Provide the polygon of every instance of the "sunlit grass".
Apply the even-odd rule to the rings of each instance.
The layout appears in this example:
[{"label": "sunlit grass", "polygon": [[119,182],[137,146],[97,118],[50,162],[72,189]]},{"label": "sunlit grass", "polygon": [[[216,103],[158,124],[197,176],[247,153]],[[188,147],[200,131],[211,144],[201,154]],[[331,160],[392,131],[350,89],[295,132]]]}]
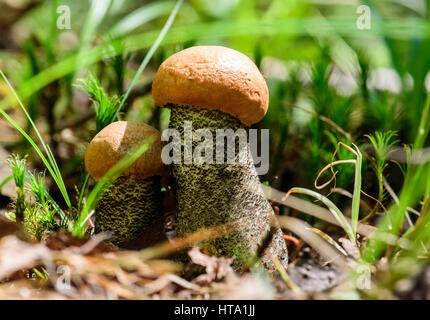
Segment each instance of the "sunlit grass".
[{"label": "sunlit grass", "polygon": [[[179,26],[172,28],[162,41],[166,44],[182,43],[202,39],[215,39],[239,36],[250,34],[257,36],[296,35],[308,35],[308,29],[318,30],[319,36],[330,35],[331,31],[321,28],[321,24],[326,24],[326,20],[322,20],[318,18],[304,18],[302,19],[291,19],[267,22],[258,20],[235,22],[220,22],[196,24],[188,26]],[[127,52],[151,48],[163,30],[156,30],[139,34],[126,36],[95,47],[88,50],[84,53],[66,58],[51,66],[38,74],[21,85],[18,94],[24,100],[50,83],[63,77],[83,67],[88,66],[108,57],[112,57],[121,53],[112,48],[121,47],[113,43],[124,43],[123,50]],[[417,36],[417,29],[404,21],[376,21],[375,24],[381,24],[381,28],[375,28],[367,35],[373,36],[382,34],[394,38],[409,38]],[[333,18],[327,20],[334,25],[336,30],[340,35],[349,36],[364,35],[361,31],[357,29],[350,19]],[[427,22],[418,21],[417,25],[423,33],[430,28]],[[0,109],[8,108],[11,102],[4,99],[0,103]]]},{"label": "sunlit grass", "polygon": [[21,133],[32,146],[41,159],[54,180],[58,187],[63,197],[66,204],[70,211],[72,210],[71,202],[64,183],[60,170],[54,157],[48,145],[44,142],[38,129],[29,115],[21,100],[14,89],[9,82],[4,74],[0,69],[0,74],[9,87],[19,104],[26,117],[32,126],[46,155],[45,156],[34,140],[19,126],[17,122],[13,119],[4,111],[0,109],[0,113]]},{"label": "sunlit grass", "polygon": [[[87,92],[94,101],[95,105],[97,127],[99,131],[105,126],[114,121],[139,77],[170,28],[183,1],[179,0],[170,15],[165,25],[154,43],[142,62],[135,76],[126,93],[121,101],[117,98],[109,98],[95,77],[91,77],[88,81],[84,81],[82,88]],[[98,200],[107,184],[111,183],[122,172],[142,155],[153,141],[154,137],[148,137],[139,148],[122,159],[106,173],[106,174],[96,185],[93,189],[88,198],[84,199],[84,195],[88,179],[87,175],[79,195],[78,208],[83,210],[78,212],[78,217],[75,223],[66,225],[68,229],[73,229],[73,233],[78,236],[83,236],[86,230],[87,223]],[[39,142],[42,145],[45,155],[33,139],[20,127],[16,121],[0,108],[0,114],[4,116],[9,123],[22,134],[31,145],[41,159],[57,185],[69,209],[70,214],[74,217],[74,211],[59,168],[50,148],[42,138],[40,133],[21,101],[18,95],[2,71],[0,70],[1,75],[19,104],[26,117],[37,135]],[[30,176],[30,183],[32,190],[45,209],[46,207],[46,197],[51,197],[45,193],[44,184],[44,175],[38,177]],[[24,182],[20,179],[16,181],[18,187],[22,184],[22,191],[24,188]],[[11,168],[17,170],[23,166],[18,165],[22,162],[18,162]],[[56,203],[54,207],[62,216],[63,212]],[[27,208],[36,214],[35,207],[30,206]],[[86,38],[91,38],[91,32],[86,32]],[[19,216],[24,215],[23,210],[18,210]],[[18,197],[23,201],[17,203],[24,203],[22,197]],[[33,221],[35,226],[37,227],[37,221]],[[82,58],[81,53],[79,53],[78,58]],[[23,175],[16,175],[17,179]],[[30,217],[35,217],[35,215],[30,215]],[[34,229],[34,233],[39,232]],[[48,199],[55,203],[52,199]]]}]

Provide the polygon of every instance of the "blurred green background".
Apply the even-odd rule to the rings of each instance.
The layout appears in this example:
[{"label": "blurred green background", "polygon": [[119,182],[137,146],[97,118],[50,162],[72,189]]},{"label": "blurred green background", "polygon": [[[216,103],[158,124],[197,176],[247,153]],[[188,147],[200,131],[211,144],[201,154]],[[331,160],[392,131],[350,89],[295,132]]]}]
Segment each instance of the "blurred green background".
[{"label": "blurred green background", "polygon": [[[377,131],[397,133],[398,145],[414,143],[430,80],[430,54],[429,1],[411,0],[406,1],[242,0],[192,0],[185,1],[170,29],[134,87],[120,115],[121,119],[146,122],[160,129],[168,127],[169,110],[155,107],[150,91],[152,78],[161,62],[173,53],[193,45],[224,45],[242,52],[252,58],[265,76],[270,90],[270,108],[264,120],[255,127],[270,128],[270,171],[261,180],[283,191],[295,186],[312,188],[317,174],[331,159],[338,142],[355,143],[364,151],[368,149],[369,141],[364,135]],[[81,185],[86,173],[82,162],[86,146],[96,132],[92,103],[81,89],[76,86],[78,79],[86,79],[91,74],[97,77],[110,96],[123,96],[142,60],[157,37],[175,5],[175,1],[102,0],[98,1],[50,1],[0,0],[0,66],[14,86],[47,143],[51,146],[69,190]],[[7,153],[29,154],[32,166],[43,170],[43,166],[28,144],[3,117],[0,121],[0,146]],[[0,82],[0,106],[29,131],[30,125],[14,101],[6,84]],[[384,197],[378,195],[378,179],[366,163],[363,173],[363,190],[382,201]],[[386,175],[396,192],[402,185],[403,164],[389,164]],[[352,191],[354,167],[344,166],[337,178],[337,187]],[[61,13],[56,11],[63,4],[70,8],[71,28],[62,30],[56,26]],[[358,8],[363,5],[368,12],[369,29],[359,27],[365,17]],[[347,151],[340,151],[340,159],[350,157]],[[62,203],[54,186],[51,194]]]}]

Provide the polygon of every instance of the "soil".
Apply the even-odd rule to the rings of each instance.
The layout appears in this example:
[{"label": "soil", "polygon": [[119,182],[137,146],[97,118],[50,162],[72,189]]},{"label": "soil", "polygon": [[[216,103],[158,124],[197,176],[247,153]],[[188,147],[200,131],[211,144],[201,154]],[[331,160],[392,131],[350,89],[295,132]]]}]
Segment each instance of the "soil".
[{"label": "soil", "polygon": [[341,275],[337,269],[331,265],[325,265],[325,266],[311,258],[309,258],[300,260],[297,264],[289,264],[288,273],[292,282],[296,284],[302,290],[308,293],[319,292],[325,291],[332,288],[338,284],[339,284]]}]

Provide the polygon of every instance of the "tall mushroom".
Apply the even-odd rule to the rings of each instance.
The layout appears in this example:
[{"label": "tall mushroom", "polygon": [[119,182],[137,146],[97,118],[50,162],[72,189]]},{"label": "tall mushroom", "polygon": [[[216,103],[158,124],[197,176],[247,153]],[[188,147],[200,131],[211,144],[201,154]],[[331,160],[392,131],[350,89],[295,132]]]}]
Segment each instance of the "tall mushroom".
[{"label": "tall mushroom", "polygon": [[[261,120],[268,109],[268,89],[263,77],[254,63],[245,55],[232,49],[218,46],[195,46],[176,53],[163,62],[156,74],[153,83],[152,93],[157,106],[171,108],[171,115],[169,128],[177,130],[181,136],[180,142],[171,141],[181,153],[181,163],[173,163],[172,167],[177,205],[176,231],[180,237],[202,229],[224,224],[234,221],[242,221],[238,231],[216,239],[206,241],[203,246],[211,255],[236,257],[233,265],[240,270],[251,257],[261,254],[263,263],[270,269],[275,269],[270,255],[277,256],[286,268],[288,261],[287,249],[280,228],[271,226],[273,211],[264,194],[254,165],[248,140],[243,146],[235,138],[236,163],[220,163],[215,160],[213,164],[194,161],[183,163],[188,151],[185,123],[192,124],[191,132],[194,136],[201,129],[208,129],[212,134],[213,143],[212,158],[220,154],[220,142],[215,138],[219,129],[231,129],[235,132],[247,130],[249,126]],[[193,150],[198,144],[192,139]],[[221,154],[227,154],[228,150],[224,149]],[[266,247],[266,252],[259,252]]]},{"label": "tall mushroom", "polygon": [[90,175],[98,182],[117,162],[140,146],[147,137],[154,136],[155,140],[141,157],[139,158],[116,179],[103,194],[95,209],[96,217],[95,224],[96,232],[108,231],[114,234],[109,242],[115,245],[121,245],[124,241],[134,239],[146,228],[161,216],[162,211],[161,204],[161,194],[160,177],[163,172],[163,165],[160,157],[162,146],[160,132],[150,126],[143,123],[124,121],[119,121],[110,124],[100,131],[93,139],[88,146],[85,155],[85,166]]}]

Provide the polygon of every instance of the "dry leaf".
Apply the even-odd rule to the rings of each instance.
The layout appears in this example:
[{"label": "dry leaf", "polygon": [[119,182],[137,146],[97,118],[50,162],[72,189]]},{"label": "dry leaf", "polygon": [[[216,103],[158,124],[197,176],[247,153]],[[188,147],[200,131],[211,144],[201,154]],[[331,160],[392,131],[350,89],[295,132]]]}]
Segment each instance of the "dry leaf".
[{"label": "dry leaf", "polygon": [[188,252],[188,253],[193,263],[201,266],[205,267],[206,274],[201,275],[195,279],[195,282],[200,283],[204,283],[208,284],[213,281],[218,281],[231,275],[235,275],[234,271],[231,267],[232,261],[233,263],[233,258],[216,257],[212,257],[204,254],[200,251],[198,247],[195,247]]}]

